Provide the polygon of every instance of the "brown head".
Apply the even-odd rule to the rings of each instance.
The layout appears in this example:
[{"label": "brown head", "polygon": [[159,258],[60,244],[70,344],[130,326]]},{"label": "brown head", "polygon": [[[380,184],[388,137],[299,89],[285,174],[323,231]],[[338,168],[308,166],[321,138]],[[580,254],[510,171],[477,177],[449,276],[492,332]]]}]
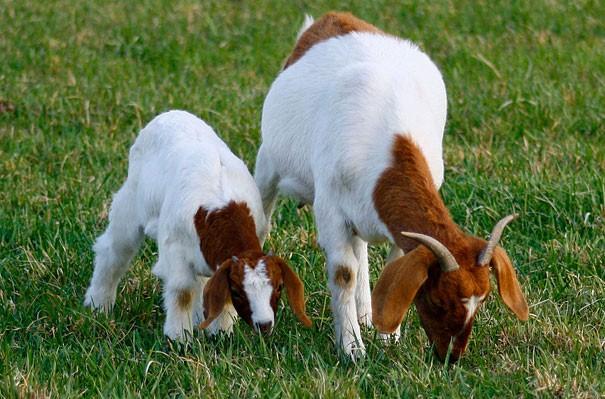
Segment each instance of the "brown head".
[{"label": "brown head", "polygon": [[505,251],[497,245],[505,225],[513,219],[512,215],[501,220],[494,228],[489,241],[466,235],[457,246],[449,249],[432,237],[420,234],[403,232],[403,236],[416,240],[422,244],[385,267],[372,293],[373,321],[379,332],[391,333],[400,325],[410,305],[414,300],[423,327],[439,358],[444,361],[449,354],[449,362],[455,362],[462,355],[467,346],[475,316],[480,306],[486,299],[490,291],[489,271],[495,274],[500,295],[506,306],[521,320],[528,320],[528,306],[522,293],[512,264]]},{"label": "brown head", "polygon": [[305,313],[304,292],[303,284],[298,277],[289,267],[284,260],[270,253],[265,255],[262,250],[256,234],[256,226],[247,203],[231,201],[222,208],[210,210],[200,207],[194,217],[194,224],[200,239],[200,248],[205,260],[213,268],[214,273],[204,287],[203,298],[205,320],[200,324],[200,328],[207,328],[220,314],[227,303],[231,302],[240,316],[258,332],[270,333],[274,325],[276,311],[282,288],[285,288],[293,312],[305,326],[311,326],[311,322]]},{"label": "brown head", "polygon": [[223,262],[206,284],[203,291],[204,314],[205,320],[201,323],[200,328],[207,328],[220,314],[227,303],[231,302],[241,318],[258,332],[265,333],[270,333],[274,325],[278,302],[280,298],[282,289],[285,288],[290,305],[295,315],[305,326],[309,327],[313,324],[305,312],[303,284],[282,258],[270,254],[266,255],[261,252],[247,252],[237,257],[233,257]]}]

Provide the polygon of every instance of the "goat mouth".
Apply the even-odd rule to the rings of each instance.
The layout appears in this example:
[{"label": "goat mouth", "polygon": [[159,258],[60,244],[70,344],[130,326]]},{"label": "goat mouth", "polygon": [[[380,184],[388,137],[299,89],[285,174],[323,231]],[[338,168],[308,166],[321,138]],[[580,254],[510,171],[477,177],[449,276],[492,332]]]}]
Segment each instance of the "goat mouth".
[{"label": "goat mouth", "polygon": [[437,347],[437,346],[433,344],[433,353],[441,363],[448,364],[453,364],[457,362],[460,358],[462,354],[462,352],[455,349],[445,351],[445,353],[441,353]]},{"label": "goat mouth", "polygon": [[273,328],[273,324],[272,322],[269,322],[265,323],[254,323],[254,330],[258,333],[265,336],[269,336],[272,334]]}]

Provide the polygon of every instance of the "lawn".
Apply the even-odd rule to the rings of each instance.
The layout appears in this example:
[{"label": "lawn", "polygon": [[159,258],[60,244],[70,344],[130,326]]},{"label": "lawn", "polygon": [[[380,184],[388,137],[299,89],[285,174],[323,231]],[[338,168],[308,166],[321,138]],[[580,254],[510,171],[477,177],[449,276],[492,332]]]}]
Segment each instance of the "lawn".
[{"label": "lawn", "polygon": [[[0,0],[0,397],[152,396],[269,397],[441,396],[446,397],[597,397],[605,395],[605,22],[605,1],[524,1],[294,1],[290,2],[217,0],[201,1]],[[369,353],[357,365],[340,358],[334,347],[323,254],[317,246],[312,211],[285,199],[278,204],[268,245],[288,259],[305,283],[313,329],[303,329],[284,304],[274,334],[265,338],[255,335],[245,323],[237,323],[233,336],[209,339],[199,332],[191,345],[170,344],[162,335],[161,285],[150,271],[157,255],[155,244],[147,242],[120,286],[116,308],[109,316],[94,315],[81,305],[92,271],[92,243],[106,226],[108,201],[126,176],[128,149],[140,128],[157,113],[174,108],[186,109],[207,120],[251,169],[259,143],[260,112],[265,94],[292,46],[305,11],[317,16],[331,9],[349,10],[386,31],[416,41],[441,68],[449,94],[449,112],[445,143],[446,177],[441,192],[456,221],[469,232],[485,237],[498,217],[516,211],[522,216],[508,227],[502,243],[513,259],[530,306],[530,321],[519,323],[494,293],[477,317],[469,349],[458,364],[446,368],[434,358],[413,308],[404,322],[400,344],[384,347],[370,330],[363,332]],[[370,249],[372,280],[377,279],[388,249],[381,245]]]}]

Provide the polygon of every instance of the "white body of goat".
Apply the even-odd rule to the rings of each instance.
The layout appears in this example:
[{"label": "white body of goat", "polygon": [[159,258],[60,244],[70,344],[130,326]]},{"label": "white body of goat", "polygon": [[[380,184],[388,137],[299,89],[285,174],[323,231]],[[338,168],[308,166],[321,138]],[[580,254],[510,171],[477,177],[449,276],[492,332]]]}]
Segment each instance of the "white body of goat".
[{"label": "white body of goat", "polygon": [[[298,60],[284,70],[273,83],[265,100],[262,117],[262,143],[257,160],[255,178],[262,196],[266,215],[270,218],[278,191],[313,206],[320,245],[326,252],[329,282],[337,341],[345,352],[353,356],[364,352],[359,323],[371,325],[370,287],[368,274],[367,243],[387,239],[393,243],[393,237],[375,210],[373,195],[378,178],[390,166],[392,146],[396,135],[405,135],[415,142],[426,159],[435,185],[439,188],[443,180],[442,140],[446,118],[447,103],[445,86],[439,71],[432,61],[412,43],[389,35],[364,32],[354,32],[324,40],[314,45]],[[343,284],[339,269],[344,264],[352,273],[353,284]],[[392,255],[400,255],[401,251],[395,247]]]},{"label": "white body of goat", "polygon": [[[265,234],[266,222],[259,193],[254,181],[245,164],[231,152],[227,146],[204,121],[184,111],[170,111],[156,117],[141,131],[130,151],[127,180],[113,198],[107,230],[97,240],[94,246],[95,266],[91,283],[85,297],[85,305],[108,311],[115,302],[117,286],[145,235],[157,240],[159,257],[152,272],[164,281],[164,303],[167,314],[164,329],[165,334],[171,338],[179,338],[203,319],[202,289],[208,277],[212,276],[217,265],[208,265],[200,249],[200,238],[194,225],[194,216],[201,206],[208,211],[220,209],[233,201],[247,205],[254,220],[257,237]],[[211,333],[221,330],[230,330],[235,313],[230,303],[219,318],[208,327]]]}]

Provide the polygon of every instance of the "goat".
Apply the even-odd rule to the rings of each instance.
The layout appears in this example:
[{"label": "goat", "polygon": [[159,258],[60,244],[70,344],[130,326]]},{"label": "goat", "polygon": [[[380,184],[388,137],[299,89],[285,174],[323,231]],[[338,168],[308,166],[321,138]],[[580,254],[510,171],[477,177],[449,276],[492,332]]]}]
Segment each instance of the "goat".
[{"label": "goat", "polygon": [[140,133],[130,151],[128,177],[113,199],[106,231],[96,239],[93,277],[85,296],[85,305],[108,312],[115,303],[117,286],[145,235],[157,240],[159,256],[152,272],[163,280],[166,317],[163,333],[172,339],[187,338],[198,323],[212,334],[222,331],[231,332],[236,312],[258,332],[269,333],[273,327],[281,288],[285,286],[290,304],[295,314],[304,325],[310,326],[311,322],[305,313],[303,284],[282,258],[263,252],[258,238],[267,227],[259,193],[254,181],[245,164],[231,152],[228,147],[204,121],[184,111],[170,111],[157,116]]},{"label": "goat", "polygon": [[[446,118],[447,97],[444,83],[436,65],[412,43],[387,34],[350,14],[330,12],[314,23],[311,18],[305,22],[293,51],[266,96],[262,116],[262,143],[257,157],[255,178],[260,190],[266,215],[270,220],[278,192],[312,205],[318,231],[318,242],[326,253],[329,284],[337,345],[354,359],[365,353],[359,323],[370,327],[373,321],[379,331],[395,334],[410,301],[415,298],[424,328],[441,358],[445,357],[450,339],[454,336],[454,348],[449,359],[454,360],[463,352],[478,304],[486,298],[489,288],[487,264],[495,268],[503,301],[522,319],[527,319],[527,307],[510,261],[495,239],[489,242],[464,234],[454,223],[438,192],[443,180],[442,140]],[[388,261],[400,258],[386,267],[373,293],[372,305],[368,272],[367,243],[388,240],[393,244]]]}]

